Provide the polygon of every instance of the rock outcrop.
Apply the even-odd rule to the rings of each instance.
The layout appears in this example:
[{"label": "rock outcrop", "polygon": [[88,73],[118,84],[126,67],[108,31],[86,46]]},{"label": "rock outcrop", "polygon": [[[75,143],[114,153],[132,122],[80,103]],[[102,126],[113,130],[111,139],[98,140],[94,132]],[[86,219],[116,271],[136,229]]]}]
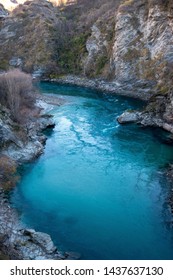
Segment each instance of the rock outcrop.
[{"label": "rock outcrop", "polygon": [[159,94],[154,96],[153,97],[150,101],[149,103],[143,111],[144,112],[140,112],[136,111],[132,112],[127,111],[125,112],[120,116],[118,118],[119,123],[123,124],[131,122],[137,123],[143,125],[141,126],[159,127],[173,134],[173,94],[171,90],[169,93],[164,96]]},{"label": "rock outcrop", "polygon": [[48,2],[45,0],[38,0],[34,1],[27,1],[22,5],[17,6],[2,23],[0,31],[0,44],[1,48],[0,55],[0,69],[5,70],[11,67],[18,67],[26,71],[31,73],[35,73],[35,76],[40,76],[46,71],[51,71],[52,66],[56,71],[56,65],[54,65],[56,47],[54,35],[54,31],[57,25],[61,22],[58,10],[53,7],[52,3]]},{"label": "rock outcrop", "polygon": [[33,121],[27,123],[21,127],[11,119],[9,110],[1,106],[0,107],[0,145],[1,153],[8,156],[16,161],[20,162],[25,162],[34,159],[42,153],[44,148],[44,144],[46,140],[46,136],[39,133],[48,127],[54,127],[54,123],[52,118],[48,115],[43,113],[39,118],[37,118]]},{"label": "rock outcrop", "polygon": [[[102,66],[103,74],[105,65],[110,69],[107,72],[108,77],[111,76],[111,78],[121,83],[128,83],[134,86],[134,89],[150,87],[152,91],[157,84],[164,93],[166,90],[166,82],[170,83],[173,58],[173,11],[171,1],[158,1],[150,0],[146,1],[142,0],[133,0],[131,1],[122,1],[119,7],[115,13],[114,20],[115,24],[109,19],[108,24],[109,28],[112,32],[111,41],[106,40],[105,34],[108,35],[108,31],[102,31],[101,25],[98,20],[92,29],[92,35],[87,41],[87,47],[88,55],[85,61],[85,72],[92,73],[94,73],[92,61],[95,64],[99,56],[103,57]],[[95,75],[97,71],[95,66]]]},{"label": "rock outcrop", "polygon": [[[114,17],[110,10],[107,16],[107,20],[103,28],[101,19],[105,19],[103,15],[97,20],[92,28],[92,34],[88,39],[86,45],[88,54],[84,61],[84,73],[92,77],[100,76],[116,82],[121,88],[125,88],[127,92],[134,91],[134,96],[139,97],[145,96],[144,100],[149,100],[149,104],[142,114],[137,112],[127,112],[120,117],[119,121],[124,123],[134,121],[140,123],[145,126],[157,126],[173,133],[173,98],[172,93],[173,79],[173,4],[170,0],[164,1],[146,0],[135,0],[127,1],[116,1]],[[108,40],[109,29],[112,33]]]},{"label": "rock outcrop", "polygon": [[21,260],[22,259],[29,260],[58,259],[64,259],[67,257],[58,251],[54,245],[49,235],[45,233],[37,232],[32,229],[28,229],[23,225],[19,222],[18,215],[13,208],[9,205],[7,195],[5,195],[3,190],[0,187],[0,249],[5,253],[7,258],[12,259],[17,259]]}]

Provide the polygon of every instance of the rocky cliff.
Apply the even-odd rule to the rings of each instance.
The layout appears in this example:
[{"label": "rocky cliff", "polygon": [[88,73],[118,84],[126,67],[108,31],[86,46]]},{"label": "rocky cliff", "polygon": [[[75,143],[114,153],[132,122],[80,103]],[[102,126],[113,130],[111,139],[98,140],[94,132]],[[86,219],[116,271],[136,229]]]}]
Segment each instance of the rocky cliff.
[{"label": "rocky cliff", "polygon": [[[173,53],[173,5],[172,1],[157,1],[151,0],[149,1],[127,1],[119,7],[119,10],[117,14],[115,27],[116,33],[116,37],[113,48],[113,53],[111,59],[112,70],[114,70],[116,80],[123,81],[123,82],[127,81],[136,87],[136,85],[144,88],[149,85],[151,88],[151,95],[153,95],[148,106],[143,114],[138,115],[136,121],[144,125],[157,126],[161,127],[169,131],[173,132],[173,116],[172,111],[173,107],[172,85]],[[125,118],[128,115],[129,120],[134,117],[133,114],[125,114]],[[120,122],[124,118],[120,118]]]},{"label": "rocky cliff", "polygon": [[[108,33],[107,29],[103,31],[99,21],[96,22],[92,28],[92,35],[87,41],[88,56],[86,57],[84,69],[87,69],[87,73],[93,72],[92,66],[98,59],[102,60],[102,71],[107,65],[107,76],[122,83],[130,83],[136,86],[143,87],[148,85],[152,88],[157,85],[163,93],[167,90],[171,82],[171,72],[173,60],[173,5],[172,1],[146,1],[140,0],[138,1],[133,0],[129,1],[122,1],[117,10],[111,23],[111,18],[107,21],[112,37],[110,42],[106,37]],[[94,74],[97,74],[97,68]]]},{"label": "rocky cliff", "polygon": [[0,67],[3,71],[11,67],[19,67],[28,72],[37,72],[41,73],[54,65],[54,70],[56,71],[56,66],[54,63],[56,54],[55,49],[55,41],[53,36],[54,30],[59,23],[60,22],[60,18],[56,12],[52,4],[46,1],[41,1],[28,1],[24,4],[19,6],[11,12],[7,18],[1,23],[0,38],[1,51],[0,52]]},{"label": "rocky cliff", "polygon": [[149,86],[152,90],[157,84],[162,93],[167,91],[172,80],[171,72],[173,60],[173,5],[172,1],[138,0],[129,0],[95,1],[92,5],[83,0],[78,1],[72,5],[65,6],[60,9],[54,6],[49,2],[45,0],[36,0],[34,1],[27,1],[22,5],[17,6],[4,21],[0,33],[0,43],[1,47],[0,56],[1,60],[0,65],[0,69],[5,69],[11,66],[18,66],[29,72],[34,71],[46,72],[55,75],[63,73],[83,74],[91,78],[96,77],[104,78],[122,83],[129,83],[134,86],[139,87],[144,87]]}]

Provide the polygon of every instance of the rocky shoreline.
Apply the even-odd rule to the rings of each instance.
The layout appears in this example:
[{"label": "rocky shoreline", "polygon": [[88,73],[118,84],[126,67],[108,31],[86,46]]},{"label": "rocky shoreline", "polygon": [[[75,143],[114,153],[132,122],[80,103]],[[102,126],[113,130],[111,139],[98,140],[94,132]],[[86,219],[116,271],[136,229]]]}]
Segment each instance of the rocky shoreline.
[{"label": "rocky shoreline", "polygon": [[59,253],[57,249],[54,245],[49,235],[45,233],[37,232],[32,229],[28,229],[23,225],[19,222],[18,215],[15,210],[11,207],[8,199],[8,195],[4,192],[2,188],[0,188],[0,247],[2,252],[10,259],[16,259],[20,260],[24,259],[27,260],[50,259],[65,259],[65,255],[64,257],[63,254]]},{"label": "rocky shoreline", "polygon": [[[0,255],[2,259],[60,259],[64,258],[59,254],[51,239],[49,235],[43,233],[39,233],[32,229],[28,229],[23,225],[19,221],[18,215],[15,210],[11,206],[8,197],[8,191],[4,190],[4,186],[0,186],[0,251],[1,251]],[[32,160],[37,157],[43,152],[46,139],[46,136],[41,132],[48,127],[54,128],[54,124],[53,120],[50,115],[46,114],[46,110],[51,106],[47,104],[38,97],[37,100],[37,105],[41,110],[40,116],[36,122],[30,122],[28,129],[28,141],[24,143],[24,142],[19,139],[15,139],[15,135],[13,135],[13,123],[9,121],[5,123],[3,129],[2,134],[6,133],[6,137],[4,140],[8,144],[6,148],[2,150],[2,154],[9,157],[10,159],[14,160],[15,164],[18,165]],[[8,119],[8,112],[5,112],[5,118]]]},{"label": "rocky shoreline", "polygon": [[135,111],[129,112],[131,111],[126,111],[121,115],[117,119],[120,124],[123,124],[134,123],[142,125],[144,127],[158,127],[164,130],[173,134],[173,124],[165,120],[164,119],[162,116],[156,115],[151,112],[148,112],[144,110],[143,112]]},{"label": "rocky shoreline", "polygon": [[[3,185],[0,185],[0,259],[37,260],[50,259],[54,259],[58,260],[63,259],[74,259],[79,258],[79,255],[72,252],[66,253],[59,252],[52,242],[51,238],[47,233],[37,232],[33,229],[29,229],[19,221],[18,215],[15,209],[12,207],[8,198],[8,194],[9,190],[4,189]],[[7,156],[14,161],[17,166],[33,160],[43,153],[46,137],[43,132],[45,129],[49,128],[54,129],[55,124],[51,115],[47,114],[54,106],[58,106],[64,102],[56,97],[42,96],[38,95],[36,102],[41,111],[40,116],[36,122],[30,122],[28,129],[28,141],[24,143],[18,139],[14,139],[10,130],[12,126],[12,123],[7,122],[4,127],[6,135],[6,140],[9,144],[7,148],[0,152],[4,155]]]},{"label": "rocky shoreline", "polygon": [[65,84],[71,85],[80,86],[104,92],[112,93],[123,96],[130,97],[137,99],[143,100],[144,101],[148,101],[151,97],[153,93],[153,86],[152,84],[150,85],[142,80],[137,82],[131,83],[126,82],[121,84],[121,83],[115,81],[111,82],[101,79],[89,79],[83,76],[68,75],[64,75],[57,78],[47,79],[43,79],[43,81],[54,82],[54,83]]},{"label": "rocky shoreline", "polygon": [[30,229],[20,222],[19,219],[18,214],[14,208],[12,208],[9,202],[8,194],[4,192],[3,188],[0,187],[0,259],[25,260],[50,260],[77,259],[80,257],[79,254],[72,252],[62,252],[58,250],[52,241],[50,236],[48,234],[41,232],[37,232],[33,229]]},{"label": "rocky shoreline", "polygon": [[[139,99],[146,102],[146,109],[143,111],[128,111],[128,110],[118,117],[118,121],[120,124],[131,123],[135,123],[140,124],[145,127],[158,127],[173,134],[172,113],[173,96],[171,96],[171,100],[167,100],[166,96],[158,95],[157,97],[155,90],[152,89],[152,84],[150,87],[149,85],[139,81],[134,83],[127,83],[121,84],[117,82],[108,82],[104,80],[100,79],[89,79],[85,77],[81,76],[65,75],[58,78],[50,79],[43,79],[43,81],[46,81],[61,84],[65,84],[90,88],[94,90],[116,94],[116,95],[130,97],[135,99]],[[167,110],[164,112],[160,112],[160,108],[163,104],[170,103],[170,106],[167,106]],[[152,110],[152,105],[156,109]],[[154,96],[154,102],[151,100]]]}]

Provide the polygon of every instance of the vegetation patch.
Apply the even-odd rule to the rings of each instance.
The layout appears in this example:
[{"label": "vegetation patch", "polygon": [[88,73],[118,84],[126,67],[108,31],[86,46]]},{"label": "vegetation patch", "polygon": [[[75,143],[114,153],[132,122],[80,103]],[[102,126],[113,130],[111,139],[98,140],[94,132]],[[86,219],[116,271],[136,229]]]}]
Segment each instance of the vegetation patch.
[{"label": "vegetation patch", "polygon": [[95,69],[96,75],[97,75],[101,74],[103,70],[103,69],[108,62],[109,61],[108,56],[104,55],[100,56],[99,56],[96,62],[96,71]]},{"label": "vegetation patch", "polygon": [[11,188],[15,186],[19,179],[19,177],[17,173],[17,166],[15,162],[11,159],[8,157],[4,155],[0,155],[0,184],[3,188],[5,191],[9,191]]},{"label": "vegetation patch", "polygon": [[0,104],[5,107],[7,107],[10,111],[12,119],[18,123],[21,123],[26,122],[29,117],[31,117],[35,104],[35,97],[33,93],[34,89],[31,76],[20,71],[21,70],[15,69],[17,70],[12,70],[4,74],[0,75]]},{"label": "vegetation patch", "polygon": [[123,55],[123,59],[128,62],[133,60],[137,60],[140,56],[140,51],[138,49],[134,48],[129,48],[125,54]]}]

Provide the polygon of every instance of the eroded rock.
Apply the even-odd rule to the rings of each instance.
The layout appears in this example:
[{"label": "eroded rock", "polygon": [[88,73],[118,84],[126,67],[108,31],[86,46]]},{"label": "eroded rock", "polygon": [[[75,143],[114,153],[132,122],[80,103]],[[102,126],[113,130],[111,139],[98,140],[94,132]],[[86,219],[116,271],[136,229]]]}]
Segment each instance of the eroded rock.
[{"label": "eroded rock", "polygon": [[6,258],[15,259],[25,259],[25,260],[29,259],[33,260],[44,259],[63,259],[66,257],[61,253],[59,253],[57,249],[53,243],[50,236],[46,233],[38,232],[32,229],[28,229],[23,225],[19,222],[18,215],[14,209],[10,206],[5,194],[1,187],[0,190],[0,244],[1,250],[6,256]]},{"label": "eroded rock", "polygon": [[121,115],[117,118],[119,119],[117,119],[120,124],[133,123],[138,123],[141,119],[141,113],[136,111],[137,112],[131,112],[127,111],[125,112]]}]

